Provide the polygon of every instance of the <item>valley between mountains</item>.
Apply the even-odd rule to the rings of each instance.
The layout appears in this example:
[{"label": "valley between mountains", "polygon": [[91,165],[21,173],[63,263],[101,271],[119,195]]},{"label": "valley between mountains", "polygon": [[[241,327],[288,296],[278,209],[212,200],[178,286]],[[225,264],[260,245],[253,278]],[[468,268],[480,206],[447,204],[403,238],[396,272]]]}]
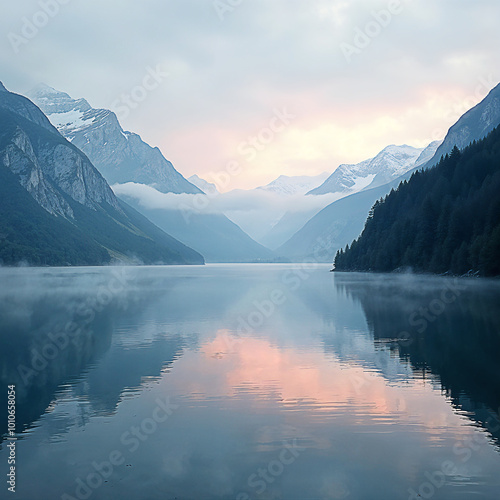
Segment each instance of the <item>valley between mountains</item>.
[{"label": "valley between mountains", "polygon": [[373,157],[355,164],[332,165],[332,171],[314,175],[292,176],[282,175],[268,184],[252,189],[223,189],[215,179],[194,175],[186,179],[157,147],[147,144],[138,133],[124,130],[113,110],[93,108],[85,98],[76,98],[41,83],[24,97],[0,87],[1,145],[0,153],[3,197],[0,248],[0,257],[3,264],[11,265],[22,262],[34,265],[85,265],[118,262],[181,264],[256,262],[299,262],[305,259],[331,263],[337,253],[361,234],[373,205],[411,177],[414,171],[431,169],[455,147],[461,149],[484,137],[500,124],[500,86],[495,87],[484,100],[461,117],[450,129],[443,141],[432,141],[424,149],[405,145],[389,145]]}]

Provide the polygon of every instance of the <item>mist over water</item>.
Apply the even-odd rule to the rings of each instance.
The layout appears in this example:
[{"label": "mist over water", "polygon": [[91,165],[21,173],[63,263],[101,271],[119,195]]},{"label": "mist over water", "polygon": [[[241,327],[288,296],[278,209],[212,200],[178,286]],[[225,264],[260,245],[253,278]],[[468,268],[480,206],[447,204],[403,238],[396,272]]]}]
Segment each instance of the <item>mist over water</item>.
[{"label": "mist over water", "polygon": [[[207,266],[39,269],[0,269],[0,353],[2,386],[17,385],[17,498],[22,500],[72,498],[111,499],[352,499],[497,499],[500,489],[500,283],[496,281],[389,275],[329,273],[329,266],[257,265],[211,265]],[[0,470],[7,473],[6,435],[0,447]],[[7,414],[1,411],[0,422],[6,430]]]}]

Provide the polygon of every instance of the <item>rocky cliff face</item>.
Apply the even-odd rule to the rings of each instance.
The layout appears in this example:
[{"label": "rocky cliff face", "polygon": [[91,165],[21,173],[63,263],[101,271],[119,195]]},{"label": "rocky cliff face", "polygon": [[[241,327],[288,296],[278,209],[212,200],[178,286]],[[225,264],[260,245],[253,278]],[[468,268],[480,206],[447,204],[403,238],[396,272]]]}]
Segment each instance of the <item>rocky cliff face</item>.
[{"label": "rocky cliff face", "polygon": [[201,255],[162,231],[125,203],[118,200],[106,181],[83,153],[60,134],[50,123],[39,108],[26,98],[9,92],[0,83],[0,263],[9,265],[24,262],[34,265],[103,265],[112,261],[172,264],[204,264]]},{"label": "rocky cliff face", "polygon": [[[144,142],[139,135],[124,131],[114,113],[104,109],[93,109],[85,99],[72,99],[69,95],[41,84],[29,94],[49,117],[51,122],[72,145],[83,151],[111,185],[132,182],[148,185],[164,193],[174,193],[203,194],[201,190],[182,176],[163,156],[158,148],[153,148]],[[127,199],[136,209],[166,232],[202,254],[211,262],[245,262],[273,259],[272,252],[255,242],[235,224],[222,214],[194,213],[188,219],[182,208],[167,210],[147,209],[133,197]],[[65,180],[63,173],[59,174],[56,162],[50,171],[63,185]],[[77,197],[83,193],[73,192],[73,196]],[[199,255],[189,258],[201,260]],[[66,185],[66,189],[72,189],[72,185]]]},{"label": "rocky cliff face", "polygon": [[85,156],[76,149],[64,144],[53,145],[47,142],[39,145],[38,154],[45,171],[54,181],[62,191],[81,204],[90,208],[106,203],[120,210],[116,197],[105,180]]},{"label": "rocky cliff face", "polygon": [[145,143],[139,135],[123,130],[115,114],[109,110],[92,108],[85,99],[72,99],[68,94],[60,92],[45,85],[39,85],[29,95],[49,118],[52,124],[73,144],[86,154],[110,184],[130,182],[135,182],[150,185],[162,192],[185,193],[202,193],[199,189],[184,178],[162,154],[158,148],[154,148]]},{"label": "rocky cliff face", "polygon": [[66,218],[73,218],[73,211],[62,195],[55,189],[47,178],[35,154],[34,149],[28,136],[22,129],[16,127],[12,136],[11,141],[0,154],[0,163],[9,169],[18,177],[20,183],[45,210],[54,215],[61,215]]},{"label": "rocky cliff face", "polygon": [[[5,115],[3,127],[5,138],[9,137],[10,141],[3,152],[3,164],[18,174],[24,187],[51,213],[57,213],[66,217],[71,215],[71,210],[58,191],[65,193],[74,200],[89,208],[95,209],[103,203],[107,203],[117,210],[121,211],[118,201],[106,181],[84,154],[64,139],[50,123],[41,110],[30,101],[22,96],[8,92],[4,89],[0,93],[0,108],[21,117],[21,121],[11,120]],[[47,132],[42,134],[32,124],[41,126]]]}]

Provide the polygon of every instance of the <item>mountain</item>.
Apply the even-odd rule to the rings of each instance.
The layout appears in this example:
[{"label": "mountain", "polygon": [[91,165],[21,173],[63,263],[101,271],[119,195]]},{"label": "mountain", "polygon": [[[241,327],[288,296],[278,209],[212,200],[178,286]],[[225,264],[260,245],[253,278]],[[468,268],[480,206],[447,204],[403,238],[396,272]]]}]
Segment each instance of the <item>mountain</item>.
[{"label": "mountain", "polygon": [[[423,164],[421,157],[425,150],[405,145],[399,146],[391,145],[385,148],[374,157],[353,165],[341,165],[317,188],[312,190],[307,194],[316,195],[331,193],[342,193],[349,194],[360,191],[363,189],[376,187],[385,184],[402,175],[412,168]],[[435,152],[440,143],[433,143],[426,148],[426,153],[423,158],[428,160]]]},{"label": "mountain", "polygon": [[[387,183],[400,173],[404,173],[417,165],[421,165],[430,159],[437,149],[439,142],[433,142],[423,150],[409,146],[388,146],[375,157],[354,165],[341,165],[316,189],[306,190],[308,195],[327,195],[336,194],[338,200],[350,194],[379,186]],[[287,212],[259,241],[274,251],[284,244],[327,204],[334,202],[331,198],[322,205],[310,210],[301,212]],[[357,207],[353,210],[358,213]]]},{"label": "mountain", "polygon": [[[287,212],[287,205],[298,204],[301,196],[324,181],[329,174],[325,173],[316,176],[288,176],[282,175],[267,185],[247,190],[235,189],[227,193],[219,193],[215,184],[210,183],[196,175],[191,176],[188,180],[209,195],[221,195],[225,202],[226,208],[225,215],[241,228],[257,242],[270,249],[276,248],[293,234],[322,207],[304,212]],[[293,202],[287,203],[286,197],[295,197]],[[273,225],[280,225],[275,232]]]},{"label": "mountain", "polygon": [[197,187],[206,194],[220,194],[216,184],[209,182],[195,174],[187,179],[187,180]]},{"label": "mountain", "polygon": [[[268,248],[272,249],[276,248],[298,230],[308,220],[323,207],[316,202],[308,204],[304,203],[303,197],[307,191],[323,182],[328,175],[327,172],[316,176],[290,176],[282,175],[267,185],[248,190],[236,189],[223,194],[225,200],[231,199],[232,210],[228,208],[225,213],[229,218],[237,224],[254,239]],[[297,212],[288,210],[292,207],[301,209]],[[325,201],[324,206],[329,203]],[[309,205],[314,205],[313,209]]]},{"label": "mountain", "polygon": [[483,138],[490,132],[500,124],[500,83],[489,92],[489,93],[482,101],[464,114],[449,130],[444,140],[433,156],[426,164],[425,169],[438,163],[441,158],[452,150],[454,146],[463,149],[475,140],[479,140]]},{"label": "mountain", "polygon": [[390,189],[386,185],[350,195],[332,203],[320,211],[309,220],[283,244],[274,251],[277,255],[296,261],[312,257],[319,262],[332,262],[337,250],[349,243],[361,233],[370,209],[378,198],[386,194]]},{"label": "mountain", "polygon": [[74,145],[83,151],[110,184],[130,182],[134,182],[151,185],[161,192],[186,193],[201,193],[199,189],[184,178],[162,154],[158,148],[154,148],[145,143],[139,135],[123,130],[114,112],[104,109],[93,109],[85,99],[74,99],[66,94],[41,83],[28,94],[47,116],[52,124]]},{"label": "mountain", "polygon": [[282,175],[267,185],[255,188],[282,195],[306,194],[307,192],[323,183],[329,174],[325,172],[316,176],[290,176]]},{"label": "mountain", "polygon": [[485,99],[462,116],[449,130],[443,142],[434,155],[426,163],[422,161],[429,152],[424,150],[423,155],[418,161],[420,165],[411,169],[402,176],[384,185],[359,192],[332,203],[317,214],[310,220],[286,242],[276,250],[276,254],[296,260],[313,255],[318,244],[322,245],[321,261],[327,262],[333,259],[336,251],[350,243],[361,234],[370,210],[374,203],[394,189],[403,181],[408,179],[415,170],[430,168],[438,162],[442,155],[452,151],[454,144],[454,138],[461,137],[464,142],[482,139],[485,133],[500,123],[500,85],[497,85],[488,95]]},{"label": "mountain", "polygon": [[434,141],[429,144],[426,148],[424,148],[420,156],[419,156],[412,169],[413,170],[417,169],[426,165],[427,164],[432,164],[433,159],[435,156],[437,151],[441,146],[443,142],[442,140],[440,141]]},{"label": "mountain", "polygon": [[273,225],[267,233],[259,239],[261,243],[272,250],[276,250],[287,241],[315,215],[321,209],[315,209],[298,212],[287,212],[281,217],[277,223]]},{"label": "mountain", "polygon": [[[30,94],[60,132],[74,145],[80,148],[112,185],[133,182],[150,186],[163,193],[202,195],[203,191],[187,180],[165,159],[158,148],[153,148],[141,140],[140,136],[123,130],[115,114],[109,110],[92,108],[85,99],[72,99],[69,95],[42,84],[36,87]],[[167,233],[203,255],[209,262],[245,262],[257,260],[268,260],[273,258],[272,252],[256,242],[224,215],[199,212],[193,212],[187,221],[184,209],[161,210],[147,209],[133,198],[126,198],[136,210],[152,221]]]},{"label": "mountain", "polygon": [[486,138],[472,144],[461,151],[455,146],[450,154],[445,156],[434,168],[415,172],[408,181],[404,181],[383,200],[374,205],[361,236],[349,247],[338,252],[335,259],[335,269],[341,271],[366,271],[389,272],[399,268],[410,268],[416,271],[438,273],[451,272],[457,274],[476,272],[486,276],[500,276],[500,127],[496,127]]},{"label": "mountain", "polygon": [[216,263],[266,262],[273,261],[275,257],[272,251],[256,242],[237,225],[225,216],[220,214],[202,213],[194,211],[190,212],[179,210],[173,210],[149,208],[144,207],[137,198],[131,196],[123,195],[127,202],[164,230],[185,244],[201,253],[207,262]]},{"label": "mountain", "polygon": [[126,204],[118,200],[105,180],[84,154],[64,138],[51,124],[39,108],[25,97],[9,92],[1,84],[0,91],[0,261],[5,264],[13,264],[22,261],[37,265],[100,265],[116,260],[129,261],[139,259],[146,263],[204,263],[201,255],[166,234]]},{"label": "mountain", "polygon": [[[13,162],[11,169],[16,168],[23,159],[29,164],[24,166],[20,179],[22,184],[49,212],[65,216],[71,215],[71,211],[61,194],[55,191],[49,182],[48,177],[52,179],[62,191],[78,202],[90,208],[95,208],[103,202],[120,211],[119,203],[109,186],[104,179],[84,155],[75,147],[68,147],[69,145],[36,106],[24,97],[3,90],[0,94],[0,105],[4,111],[8,111],[31,122],[32,126],[26,123],[24,128],[20,124],[12,130],[11,144],[5,161]],[[41,148],[35,151],[34,147],[43,141],[53,147]],[[29,132],[36,135],[36,141],[32,141]],[[30,165],[32,169],[26,170]],[[41,128],[37,132],[36,127]]]}]

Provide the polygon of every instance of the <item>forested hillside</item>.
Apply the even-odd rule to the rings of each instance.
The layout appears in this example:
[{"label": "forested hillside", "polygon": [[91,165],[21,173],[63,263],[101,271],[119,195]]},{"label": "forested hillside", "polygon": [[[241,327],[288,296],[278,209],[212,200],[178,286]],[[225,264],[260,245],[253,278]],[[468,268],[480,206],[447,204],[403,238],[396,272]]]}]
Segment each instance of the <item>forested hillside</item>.
[{"label": "forested hillside", "polygon": [[485,139],[473,143],[462,151],[455,147],[451,153],[443,158],[434,168],[415,172],[409,180],[401,183],[398,188],[374,205],[360,237],[344,250],[338,252],[335,259],[335,270],[340,271],[367,271],[386,272],[401,268],[410,268],[418,272],[443,273],[449,271],[455,274],[464,274],[471,270],[485,276],[500,276],[500,127],[496,127]]}]

